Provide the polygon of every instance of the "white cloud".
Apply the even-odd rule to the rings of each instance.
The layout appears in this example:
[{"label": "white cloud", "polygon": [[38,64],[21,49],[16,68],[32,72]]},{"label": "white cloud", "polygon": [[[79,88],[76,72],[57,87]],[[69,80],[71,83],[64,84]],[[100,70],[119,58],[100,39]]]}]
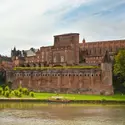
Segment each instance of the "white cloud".
[{"label": "white cloud", "polygon": [[[46,0],[2,0],[4,1],[0,1],[0,53],[3,54],[10,54],[10,49],[15,46],[19,49],[29,49],[30,47],[34,47],[38,48],[45,45],[53,45],[53,35],[58,34],[72,32],[79,32],[81,37],[85,37],[87,41],[92,41],[96,39],[101,40],[102,40],[106,37],[111,39],[111,34],[116,36],[114,38],[118,37],[119,38],[125,37],[123,29],[125,28],[125,23],[121,21],[119,23],[108,21],[103,20],[99,15],[97,16],[89,15],[88,13],[88,18],[86,18],[81,15],[76,15],[76,20],[74,21],[69,22],[61,17],[70,12],[75,8],[80,8],[78,7],[82,4],[90,3],[93,1],[98,1],[96,0],[52,0],[54,1]],[[107,7],[103,7],[104,12],[108,9],[112,10],[110,6]],[[96,9],[95,12],[97,12]],[[98,8],[97,9],[99,12]]]},{"label": "white cloud", "polygon": [[48,0],[19,0],[21,1],[13,0],[6,0],[2,2],[0,0],[0,48],[0,52],[4,54],[8,54],[8,50],[14,46],[17,46],[17,48],[22,49],[29,49],[26,47],[31,47],[33,46],[38,47],[49,44],[49,45],[53,44],[53,37],[54,33],[58,33],[59,28],[56,28],[56,24],[60,21],[61,16],[72,9],[72,8],[77,7],[81,4],[87,1],[85,0],[56,0],[52,1]]}]

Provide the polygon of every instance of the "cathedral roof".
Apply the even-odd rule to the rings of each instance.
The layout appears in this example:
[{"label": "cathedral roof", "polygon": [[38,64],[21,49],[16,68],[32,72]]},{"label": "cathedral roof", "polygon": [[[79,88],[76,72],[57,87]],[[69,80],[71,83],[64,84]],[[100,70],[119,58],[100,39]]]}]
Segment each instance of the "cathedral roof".
[{"label": "cathedral roof", "polygon": [[53,37],[60,36],[66,36],[75,35],[79,35],[79,33],[66,33],[64,34],[56,35]]},{"label": "cathedral roof", "polygon": [[38,51],[38,49],[30,50],[32,49],[28,50],[25,50],[25,52],[28,58],[30,56],[35,56],[37,51]]}]

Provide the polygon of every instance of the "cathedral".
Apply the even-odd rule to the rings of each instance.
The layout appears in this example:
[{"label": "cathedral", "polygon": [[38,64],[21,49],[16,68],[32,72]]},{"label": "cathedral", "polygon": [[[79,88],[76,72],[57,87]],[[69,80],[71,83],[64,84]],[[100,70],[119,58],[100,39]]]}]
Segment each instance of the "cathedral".
[{"label": "cathedral", "polygon": [[[41,47],[38,49],[32,48],[29,50],[21,50],[23,51],[17,50],[16,50],[15,46],[14,48],[11,52],[11,57],[14,67],[58,67],[56,66],[64,67],[69,66],[72,68],[62,69],[52,69],[54,68],[41,70],[37,69],[31,69],[25,70],[25,68],[21,70],[8,70],[6,76],[7,81],[11,81],[13,83],[11,87],[16,88],[20,85],[21,85],[30,89],[31,90],[39,92],[51,92],[70,93],[93,94],[101,94],[110,95],[114,93],[113,89],[112,80],[112,64],[114,59],[114,55],[116,55],[119,49],[125,48],[125,40],[100,41],[94,42],[86,42],[84,38],[81,44],[79,41],[79,34],[77,33],[68,33],[70,34],[66,34],[56,35],[54,37],[54,45],[52,46]],[[77,68],[73,69],[74,66],[81,66],[84,68]]]},{"label": "cathedral", "polygon": [[23,51],[18,50],[17,51],[15,47],[13,48],[15,49],[11,50],[11,57],[13,62],[15,66],[42,66],[47,65],[45,66],[63,65],[61,66],[68,65],[77,65],[81,64],[86,63],[90,65],[100,65],[103,59],[106,52],[107,50],[108,52],[112,62],[114,58],[114,56],[118,51],[120,49],[125,48],[125,40],[117,40],[105,41],[87,42],[86,42],[84,38],[81,44],[79,41],[79,34],[77,33],[69,33],[71,34],[66,34],[58,35],[54,36],[54,45],[52,46],[41,47],[38,49],[32,48],[28,50],[21,50]]}]

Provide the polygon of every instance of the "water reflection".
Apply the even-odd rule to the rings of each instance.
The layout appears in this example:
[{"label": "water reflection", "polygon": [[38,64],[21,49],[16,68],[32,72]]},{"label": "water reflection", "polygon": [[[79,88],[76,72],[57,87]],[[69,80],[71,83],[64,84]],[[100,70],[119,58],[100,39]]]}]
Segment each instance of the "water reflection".
[{"label": "water reflection", "polygon": [[51,104],[31,103],[1,103],[0,106],[0,125],[37,125],[63,125],[124,125],[125,123],[125,106],[109,106],[97,105],[99,106],[93,105],[76,105],[70,104],[72,105],[66,104]]}]

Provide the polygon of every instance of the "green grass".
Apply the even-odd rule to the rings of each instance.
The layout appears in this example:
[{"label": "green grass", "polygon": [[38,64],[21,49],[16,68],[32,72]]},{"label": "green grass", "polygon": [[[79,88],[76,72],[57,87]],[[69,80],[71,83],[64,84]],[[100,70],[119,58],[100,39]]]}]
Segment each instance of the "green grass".
[{"label": "green grass", "polygon": [[[96,95],[87,95],[73,94],[59,94],[59,96],[63,96],[65,98],[72,100],[104,100],[102,99],[107,100],[112,100],[121,101],[121,100],[125,101],[125,95],[121,96],[123,95],[116,95],[110,96]],[[35,96],[33,96],[37,99],[47,99],[53,96],[56,96],[56,94],[48,93],[35,93]]]},{"label": "green grass", "polygon": [[[89,95],[75,94],[59,94],[58,96],[63,96],[63,97],[68,99],[71,100],[108,100],[121,101],[125,101],[125,95],[114,95],[110,96],[98,95]],[[19,97],[23,99],[24,98],[28,98],[43,99],[47,99],[53,96],[57,96],[55,93],[34,93],[34,97],[29,96],[25,95],[22,95],[22,97]],[[15,95],[10,95],[9,99],[10,98],[20,98],[15,96],[13,96]],[[5,97],[1,95],[0,94],[0,98],[7,98]]]}]

